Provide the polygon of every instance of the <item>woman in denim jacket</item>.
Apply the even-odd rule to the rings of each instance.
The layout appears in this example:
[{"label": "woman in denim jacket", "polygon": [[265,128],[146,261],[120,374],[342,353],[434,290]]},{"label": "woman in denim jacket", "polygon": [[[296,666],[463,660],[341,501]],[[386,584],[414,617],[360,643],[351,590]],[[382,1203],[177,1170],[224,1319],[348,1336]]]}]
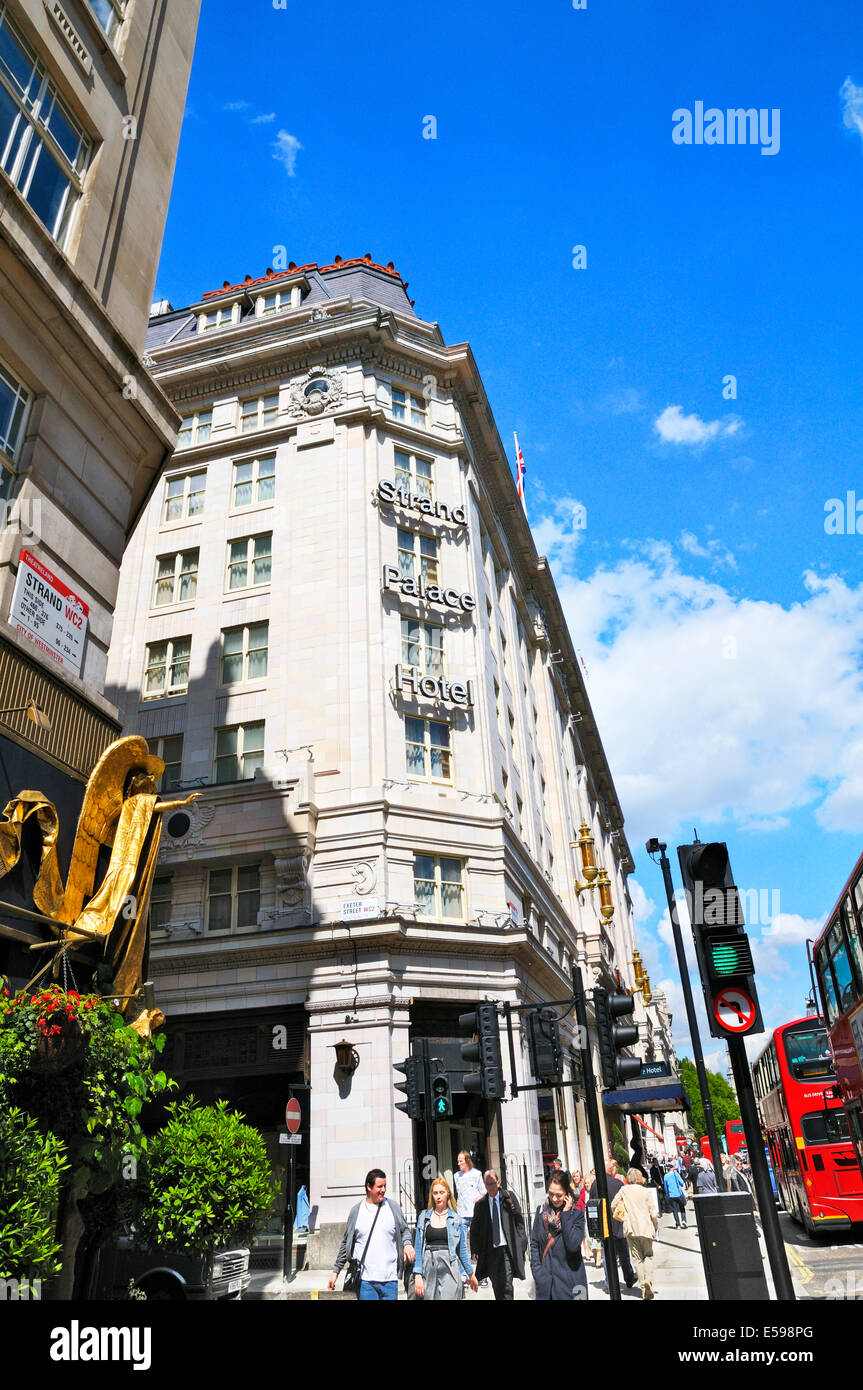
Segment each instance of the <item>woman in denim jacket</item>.
[{"label": "woman in denim jacket", "polygon": [[464,1297],[462,1272],[475,1293],[478,1286],[471,1264],[465,1228],[457,1213],[451,1191],[445,1179],[439,1176],[432,1184],[428,1209],[420,1213],[416,1231],[414,1276],[416,1297],[439,1301],[456,1301]]}]

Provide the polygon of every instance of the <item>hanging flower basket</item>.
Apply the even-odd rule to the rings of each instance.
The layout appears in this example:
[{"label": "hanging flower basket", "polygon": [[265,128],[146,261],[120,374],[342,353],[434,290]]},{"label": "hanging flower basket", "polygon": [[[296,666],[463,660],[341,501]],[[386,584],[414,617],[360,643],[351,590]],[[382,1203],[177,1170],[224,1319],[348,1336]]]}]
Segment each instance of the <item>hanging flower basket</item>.
[{"label": "hanging flower basket", "polygon": [[33,1071],[43,1075],[59,1074],[69,1069],[81,1059],[84,1049],[84,1036],[78,1019],[67,1020],[61,1025],[54,1025],[57,1031],[38,1032],[34,1053],[31,1064]]}]

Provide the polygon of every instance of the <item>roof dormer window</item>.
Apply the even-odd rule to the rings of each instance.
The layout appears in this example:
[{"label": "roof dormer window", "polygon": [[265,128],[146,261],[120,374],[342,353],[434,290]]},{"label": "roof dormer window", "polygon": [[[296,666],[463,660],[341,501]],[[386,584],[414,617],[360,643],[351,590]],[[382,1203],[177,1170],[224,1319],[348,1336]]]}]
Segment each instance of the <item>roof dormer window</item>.
[{"label": "roof dormer window", "polygon": [[206,332],[229,326],[239,321],[240,309],[239,303],[235,303],[209,311],[200,314],[198,319],[200,332]]},{"label": "roof dormer window", "polygon": [[282,289],[268,292],[257,297],[256,304],[256,309],[258,316],[264,316],[286,311],[299,305],[300,290],[299,286]]}]

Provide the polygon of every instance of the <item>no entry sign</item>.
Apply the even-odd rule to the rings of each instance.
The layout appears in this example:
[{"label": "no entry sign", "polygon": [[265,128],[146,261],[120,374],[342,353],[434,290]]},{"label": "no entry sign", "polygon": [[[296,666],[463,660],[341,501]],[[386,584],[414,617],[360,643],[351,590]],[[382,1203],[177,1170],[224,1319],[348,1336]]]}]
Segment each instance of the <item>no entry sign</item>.
[{"label": "no entry sign", "polygon": [[756,1004],[745,991],[737,987],[726,987],[717,994],[714,1000],[714,1016],[721,1027],[731,1033],[745,1033],[752,1025],[756,1016]]},{"label": "no entry sign", "polygon": [[299,1102],[292,1097],[287,1104],[285,1114],[286,1126],[290,1134],[296,1134],[300,1128],[301,1120],[301,1108]]}]

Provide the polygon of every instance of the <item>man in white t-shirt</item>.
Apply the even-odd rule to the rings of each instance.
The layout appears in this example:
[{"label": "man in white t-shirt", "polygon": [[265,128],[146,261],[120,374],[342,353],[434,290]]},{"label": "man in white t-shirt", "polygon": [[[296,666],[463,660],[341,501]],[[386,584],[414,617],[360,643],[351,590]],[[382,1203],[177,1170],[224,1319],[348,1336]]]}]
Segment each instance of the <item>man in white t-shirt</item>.
[{"label": "man in white t-shirt", "polygon": [[487,1194],[481,1171],[473,1166],[470,1154],[466,1151],[460,1151],[457,1160],[457,1170],[454,1175],[457,1203],[457,1212],[469,1234],[476,1201]]},{"label": "man in white t-shirt", "polygon": [[397,1300],[398,1282],[406,1261],[413,1263],[415,1251],[410,1239],[410,1232],[399,1205],[386,1199],[387,1176],[379,1169],[373,1169],[367,1174],[365,1184],[366,1192],[365,1201],[358,1203],[351,1209],[333,1273],[328,1283],[329,1290],[334,1290],[337,1277],[349,1257],[360,1261],[362,1268],[359,1301]]}]

